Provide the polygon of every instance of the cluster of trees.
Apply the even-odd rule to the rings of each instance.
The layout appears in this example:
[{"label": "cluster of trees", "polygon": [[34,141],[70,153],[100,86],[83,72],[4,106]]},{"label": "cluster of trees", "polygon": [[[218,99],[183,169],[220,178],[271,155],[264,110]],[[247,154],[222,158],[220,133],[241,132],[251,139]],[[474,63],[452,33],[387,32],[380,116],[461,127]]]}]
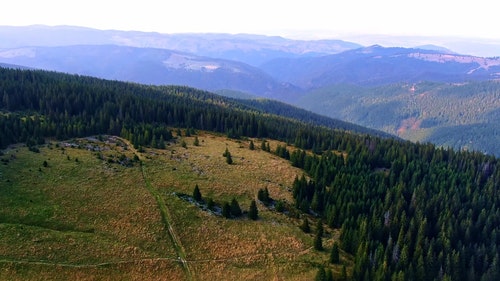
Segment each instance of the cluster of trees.
[{"label": "cluster of trees", "polygon": [[[239,218],[244,214],[236,198],[232,198],[231,202],[224,202],[221,207],[221,215],[226,218],[230,219],[231,218]],[[205,204],[208,209],[214,211],[216,204],[210,197],[206,201],[204,200],[198,185],[195,185],[195,187],[193,190],[192,198],[197,202],[201,204]],[[247,213],[248,218],[255,220],[259,219],[257,206],[255,200],[252,200],[249,209]]]},{"label": "cluster of trees", "polygon": [[[46,136],[59,139],[104,134],[121,135],[137,146],[160,146],[172,137],[171,128],[177,127],[218,132],[233,137],[254,137],[280,140],[299,148],[290,153],[286,147],[280,147],[276,154],[291,160],[292,165],[303,169],[309,176],[297,178],[292,186],[296,207],[319,218],[331,227],[341,229],[340,249],[355,256],[352,278],[356,280],[500,280],[500,197],[498,193],[500,181],[500,167],[497,158],[488,155],[437,148],[429,144],[419,144],[329,129],[282,117],[268,114],[235,101],[186,87],[155,87],[40,71],[0,69],[0,148],[19,142],[41,143]],[[269,143],[263,141],[262,146],[268,151]]]},{"label": "cluster of trees", "polygon": [[10,144],[30,141],[38,144],[46,137],[61,139],[102,134],[119,135],[131,141],[136,147],[147,146],[162,148],[165,142],[172,138],[171,127],[189,128],[223,133],[234,138],[245,137],[271,138],[297,144],[301,148],[310,149],[313,145],[324,148],[337,145],[346,134],[338,134],[329,130],[287,118],[266,114],[262,111],[240,104],[233,100],[191,88],[174,86],[156,87],[44,71],[20,70],[0,68],[0,86],[2,90],[0,104],[0,149]]},{"label": "cluster of trees", "polygon": [[459,280],[498,280],[500,272],[499,256],[500,236],[500,198],[499,194],[500,170],[498,159],[492,156],[436,148],[429,144],[421,145],[367,137],[346,153],[328,151],[320,155],[310,154],[300,150],[292,152],[290,157],[292,164],[305,170],[311,178],[302,177],[294,179],[293,190],[296,207],[303,211],[320,216],[330,227],[341,228],[341,248],[355,257],[353,280],[432,280],[436,279]]}]

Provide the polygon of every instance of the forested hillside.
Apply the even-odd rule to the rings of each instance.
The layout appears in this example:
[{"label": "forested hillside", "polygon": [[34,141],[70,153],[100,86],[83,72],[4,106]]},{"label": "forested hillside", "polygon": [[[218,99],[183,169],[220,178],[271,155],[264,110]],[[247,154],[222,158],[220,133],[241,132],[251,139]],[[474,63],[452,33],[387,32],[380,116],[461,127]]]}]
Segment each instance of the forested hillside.
[{"label": "forested hillside", "polygon": [[453,147],[458,150],[463,149],[479,151],[500,156],[500,125],[498,121],[500,117],[500,83],[496,81],[483,81],[481,82],[451,83],[422,82],[418,83],[398,83],[374,87],[367,87],[343,84],[324,88],[316,90],[301,98],[298,102],[302,107],[333,118],[337,118],[390,133],[415,142],[430,142],[439,146]]},{"label": "forested hillside", "polygon": [[[162,148],[172,136],[172,127],[189,128],[224,133],[230,138],[253,138],[281,140],[288,145],[273,147],[272,152],[290,161],[291,165],[303,169],[305,175],[294,180],[292,191],[296,208],[340,231],[340,249],[354,256],[354,265],[349,269],[351,280],[498,280],[500,276],[499,248],[500,244],[500,166],[497,158],[479,153],[439,149],[430,144],[418,144],[387,138],[336,130],[262,112],[215,95],[185,87],[155,87],[47,72],[0,69],[0,110],[0,147],[24,141],[33,150],[47,138],[63,139],[103,134],[118,135],[131,141],[136,148],[149,147]],[[320,252],[323,233],[318,231],[315,247]]]}]

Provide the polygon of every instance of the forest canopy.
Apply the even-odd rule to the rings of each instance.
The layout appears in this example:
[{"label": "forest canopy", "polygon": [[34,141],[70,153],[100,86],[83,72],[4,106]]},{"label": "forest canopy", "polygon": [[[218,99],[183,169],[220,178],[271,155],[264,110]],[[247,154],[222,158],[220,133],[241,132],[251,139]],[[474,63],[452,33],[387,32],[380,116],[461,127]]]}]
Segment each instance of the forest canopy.
[{"label": "forest canopy", "polygon": [[500,168],[497,158],[480,153],[437,148],[431,144],[416,144],[401,140],[337,130],[267,113],[256,108],[206,92],[186,87],[172,86],[157,87],[41,71],[8,69],[0,68],[0,149],[12,144],[23,142],[32,147],[43,144],[46,138],[63,139],[103,134],[118,135],[129,140],[137,147],[150,146],[161,148],[164,143],[172,138],[171,128],[190,128],[224,134],[231,138],[266,138],[280,140],[294,147],[293,151],[280,145],[275,154],[290,160],[291,164],[304,170],[305,176],[294,179],[293,190],[296,208],[319,218],[333,228],[339,228],[341,232],[339,247],[354,256],[353,280],[500,280],[499,248],[500,244]]}]

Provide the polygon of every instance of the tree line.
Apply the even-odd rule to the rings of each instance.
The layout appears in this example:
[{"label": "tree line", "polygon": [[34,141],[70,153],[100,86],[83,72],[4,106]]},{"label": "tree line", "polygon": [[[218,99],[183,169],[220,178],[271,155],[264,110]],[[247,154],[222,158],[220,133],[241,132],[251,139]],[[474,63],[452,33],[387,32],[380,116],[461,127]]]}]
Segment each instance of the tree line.
[{"label": "tree line", "polygon": [[[500,198],[499,194],[500,172],[498,159],[489,155],[438,148],[430,144],[416,144],[395,139],[357,134],[309,124],[240,105],[236,101],[191,88],[172,86],[165,87],[149,86],[44,71],[0,69],[0,149],[14,143],[25,142],[31,147],[43,143],[45,138],[61,139],[102,134],[119,135],[129,140],[137,147],[148,146],[160,147],[172,138],[171,127],[191,128],[221,133],[233,138],[248,137],[277,139],[297,148],[292,151],[282,146],[276,149],[276,154],[290,160],[291,164],[304,170],[307,176],[295,178],[293,192],[296,208],[317,216],[331,227],[341,229],[340,249],[355,256],[352,280],[500,280],[499,248],[500,244]],[[268,151],[268,143],[261,143]]]}]

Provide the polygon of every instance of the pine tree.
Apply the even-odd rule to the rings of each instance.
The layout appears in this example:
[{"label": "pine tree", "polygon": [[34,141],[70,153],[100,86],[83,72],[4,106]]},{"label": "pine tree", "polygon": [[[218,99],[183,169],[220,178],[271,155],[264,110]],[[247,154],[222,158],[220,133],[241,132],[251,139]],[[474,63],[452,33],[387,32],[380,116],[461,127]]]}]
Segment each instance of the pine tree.
[{"label": "pine tree", "polygon": [[251,140],[249,145],[249,149],[252,150],[256,149],[255,148],[255,146],[252,140]]},{"label": "pine tree", "polygon": [[345,281],[347,281],[347,272],[345,264],[344,266],[343,264],[342,268],[340,280]]},{"label": "pine tree", "polygon": [[233,198],[230,205],[231,209],[231,215],[234,217],[238,217],[242,215],[242,211],[237,200],[234,198]]},{"label": "pine tree", "polygon": [[308,219],[306,218],[305,217],[301,226],[300,225],[301,230],[305,233],[310,233],[311,231]]},{"label": "pine tree", "polygon": [[226,201],[223,205],[222,210],[222,216],[226,218],[231,218],[231,208],[229,203],[227,202]]},{"label": "pine tree", "polygon": [[193,143],[194,146],[199,146],[200,144],[199,145],[199,140],[197,136],[196,135]]},{"label": "pine tree", "polygon": [[338,243],[336,241],[333,245],[330,255],[330,263],[337,264],[340,262],[339,249]]},{"label": "pine tree", "polygon": [[198,201],[198,202],[202,201],[202,197],[201,193],[197,184],[196,184],[194,189],[193,192],[193,196],[194,200]]},{"label": "pine tree", "polygon": [[256,204],[255,200],[252,200],[250,205],[248,213],[248,217],[253,220],[257,220],[259,218],[258,213],[257,205]]},{"label": "pine tree", "polygon": [[322,237],[324,233],[323,222],[321,219],[319,219],[316,227],[316,233],[321,237]]},{"label": "pine tree", "polygon": [[326,271],[326,275],[325,280],[328,281],[334,281],[333,277],[333,273],[331,269],[327,269]]},{"label": "pine tree", "polygon": [[323,249],[322,239],[323,233],[323,228],[322,221],[321,218],[318,222],[316,229],[316,233],[314,241],[314,248],[319,251],[322,251]]},{"label": "pine tree", "polygon": [[261,150],[266,151],[267,151],[266,146],[266,141],[264,140],[262,140],[261,145]]},{"label": "pine tree", "polygon": [[207,207],[209,210],[213,210],[213,209],[215,205],[215,203],[212,198],[208,198],[207,203]]},{"label": "pine tree", "polygon": [[258,194],[258,200],[266,204],[270,203],[271,199],[269,196],[269,192],[267,188],[267,187],[263,189],[259,189]]},{"label": "pine tree", "polygon": [[226,157],[226,160],[227,164],[232,164],[233,162],[231,155],[231,154],[226,146],[226,149],[224,153],[223,154],[224,157]]},{"label": "pine tree", "polygon": [[323,250],[322,237],[319,232],[317,232],[314,239],[314,249],[320,251],[322,251]]},{"label": "pine tree", "polygon": [[326,273],[324,267],[320,267],[318,270],[317,275],[316,273],[315,281],[326,281]]}]

